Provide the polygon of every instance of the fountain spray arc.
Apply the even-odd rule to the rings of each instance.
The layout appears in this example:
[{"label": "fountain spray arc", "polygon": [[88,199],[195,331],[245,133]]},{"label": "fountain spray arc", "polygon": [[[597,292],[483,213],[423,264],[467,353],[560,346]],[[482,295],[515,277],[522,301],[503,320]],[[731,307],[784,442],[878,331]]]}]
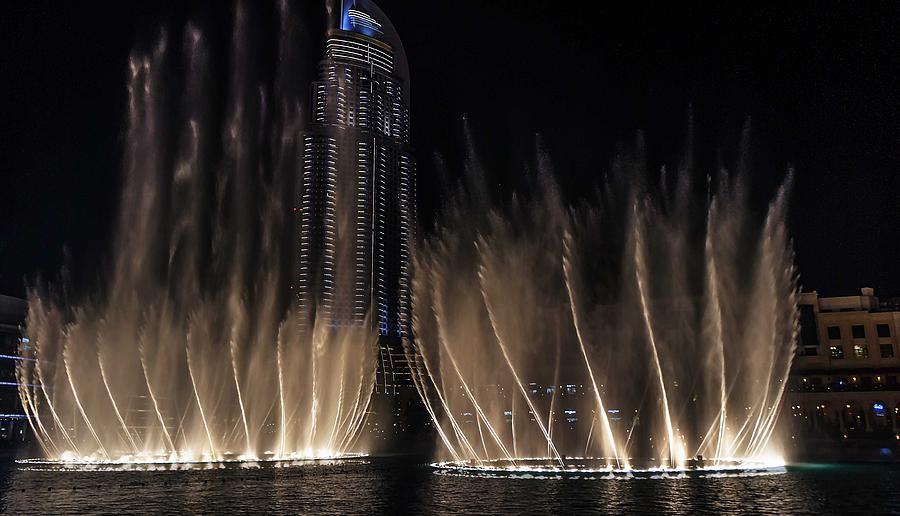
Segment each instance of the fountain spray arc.
[{"label": "fountain spray arc", "polygon": [[[239,460],[283,460],[345,456],[365,449],[359,441],[374,384],[376,343],[369,325],[337,329],[307,313],[299,313],[286,291],[291,282],[292,221],[302,116],[298,94],[303,96],[301,22],[284,1],[279,8],[278,60],[273,72],[261,71],[261,37],[251,35],[251,10],[240,4],[236,10],[228,68],[224,121],[215,117],[213,60],[203,31],[190,24],[179,37],[163,32],[153,50],[133,54],[129,61],[128,112],[123,191],[110,275],[102,291],[87,301],[74,302],[43,284],[31,289],[26,327],[30,338],[17,371],[21,399],[37,438],[49,459],[94,462],[195,462]],[[314,320],[302,327],[296,323],[302,316]]]},{"label": "fountain spray arc", "polygon": [[573,207],[563,204],[547,155],[538,146],[538,167],[528,186],[506,203],[491,201],[482,170],[470,145],[463,184],[445,207],[433,236],[424,243],[415,263],[416,344],[422,356],[417,385],[446,452],[441,466],[466,469],[636,472],[640,470],[744,469],[781,465],[773,435],[797,336],[796,274],[785,224],[785,199],[791,174],[772,200],[764,217],[756,217],[747,205],[746,139],[740,169],[733,176],[724,171],[698,186],[689,158],[675,175],[661,171],[658,186],[651,185],[641,154],[618,157],[600,189]]}]

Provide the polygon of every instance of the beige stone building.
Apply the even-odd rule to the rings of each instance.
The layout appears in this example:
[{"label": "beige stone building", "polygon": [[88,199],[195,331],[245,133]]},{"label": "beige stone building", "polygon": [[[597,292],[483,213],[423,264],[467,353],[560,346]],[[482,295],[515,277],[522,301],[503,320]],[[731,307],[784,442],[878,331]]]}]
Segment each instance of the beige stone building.
[{"label": "beige stone building", "polygon": [[888,460],[900,458],[900,350],[900,312],[895,301],[880,302],[871,288],[862,288],[860,296],[820,297],[816,292],[802,293],[800,301],[800,340],[792,369],[785,406],[791,437],[799,448],[824,447],[830,444],[838,448],[871,449]]}]

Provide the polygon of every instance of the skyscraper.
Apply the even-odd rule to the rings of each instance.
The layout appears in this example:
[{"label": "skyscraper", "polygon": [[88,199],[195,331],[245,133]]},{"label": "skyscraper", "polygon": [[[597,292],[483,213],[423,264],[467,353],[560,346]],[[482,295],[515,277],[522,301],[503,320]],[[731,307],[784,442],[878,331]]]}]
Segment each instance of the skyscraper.
[{"label": "skyscraper", "polygon": [[318,80],[312,84],[310,127],[303,136],[301,175],[298,188],[299,250],[296,293],[299,308],[305,316],[300,326],[316,321],[335,327],[370,324],[379,336],[376,392],[392,394],[412,383],[403,342],[411,336],[410,260],[415,230],[415,164],[410,145],[409,94],[409,71],[403,46],[389,19],[369,0],[334,1],[327,32],[324,58],[319,64]]}]

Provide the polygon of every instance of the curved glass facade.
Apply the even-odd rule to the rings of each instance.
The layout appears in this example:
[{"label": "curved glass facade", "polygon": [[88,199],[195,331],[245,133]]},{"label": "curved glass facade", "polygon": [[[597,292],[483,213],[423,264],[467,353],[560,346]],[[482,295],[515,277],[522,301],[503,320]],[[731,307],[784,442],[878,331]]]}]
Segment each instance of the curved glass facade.
[{"label": "curved glass facade", "polygon": [[412,384],[408,363],[413,357],[404,352],[411,337],[410,261],[414,237],[416,214],[415,180],[416,164],[410,145],[410,127],[405,53],[389,20],[369,1],[342,2],[340,20],[328,31],[324,59],[320,62],[318,80],[312,84],[310,129],[304,134],[298,204],[300,241],[296,291],[300,310],[306,315],[300,326],[308,329],[313,320],[335,326],[371,324],[380,336],[377,392],[390,393]]}]

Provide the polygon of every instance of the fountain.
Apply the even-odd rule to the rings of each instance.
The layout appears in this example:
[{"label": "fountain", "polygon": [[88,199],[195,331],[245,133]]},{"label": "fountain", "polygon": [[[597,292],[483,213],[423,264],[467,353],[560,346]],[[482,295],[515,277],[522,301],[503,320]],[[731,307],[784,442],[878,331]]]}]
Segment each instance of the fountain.
[{"label": "fountain", "polygon": [[327,459],[350,456],[365,450],[360,440],[374,383],[376,338],[367,326],[337,329],[296,308],[286,292],[293,278],[290,268],[293,195],[302,118],[299,103],[297,39],[301,28],[282,2],[278,62],[272,80],[258,72],[257,38],[251,38],[247,10],[238,5],[232,39],[224,120],[217,120],[210,48],[203,31],[190,24],[179,38],[163,32],[154,48],[130,57],[123,188],[110,270],[99,293],[78,301],[45,284],[33,285],[28,296],[27,343],[22,345],[18,379],[22,404],[47,460],[68,463],[195,463]]},{"label": "fountain", "polygon": [[[621,157],[599,190],[571,207],[562,200],[545,153],[539,151],[538,170],[531,187],[505,204],[491,200],[475,157],[469,159],[467,181],[445,208],[435,233],[423,243],[414,260],[414,341],[421,358],[412,376],[444,450],[439,467],[475,471],[606,472],[754,471],[780,465],[773,436],[797,333],[796,276],[785,226],[785,185],[761,217],[749,209],[745,173],[722,173],[697,186],[691,164],[651,185],[640,158]],[[235,19],[223,121],[214,116],[211,59],[203,31],[190,24],[179,38],[163,33],[152,50],[131,56],[123,190],[109,276],[94,297],[76,300],[40,282],[30,289],[27,334],[17,372],[22,404],[47,459],[64,463],[205,463],[346,458],[366,449],[359,443],[374,386],[376,338],[368,325],[337,327],[300,310],[288,298],[294,198],[302,121],[296,76],[296,25],[282,2],[279,56],[271,85],[256,75],[256,54],[245,10],[239,5]],[[706,202],[695,202],[705,185]]]},{"label": "fountain", "polygon": [[417,388],[436,427],[443,455],[434,466],[445,472],[627,475],[695,472],[753,472],[783,469],[774,433],[797,335],[796,274],[785,224],[786,185],[782,185],[765,214],[754,214],[749,205],[746,172],[722,173],[698,185],[690,159],[674,174],[663,172],[652,182],[640,155],[618,157],[600,188],[572,206],[564,204],[545,152],[538,150],[537,171],[528,187],[507,202],[492,201],[471,145],[464,180],[444,209],[434,233],[418,252],[414,287],[416,344],[422,357],[416,376]]}]

